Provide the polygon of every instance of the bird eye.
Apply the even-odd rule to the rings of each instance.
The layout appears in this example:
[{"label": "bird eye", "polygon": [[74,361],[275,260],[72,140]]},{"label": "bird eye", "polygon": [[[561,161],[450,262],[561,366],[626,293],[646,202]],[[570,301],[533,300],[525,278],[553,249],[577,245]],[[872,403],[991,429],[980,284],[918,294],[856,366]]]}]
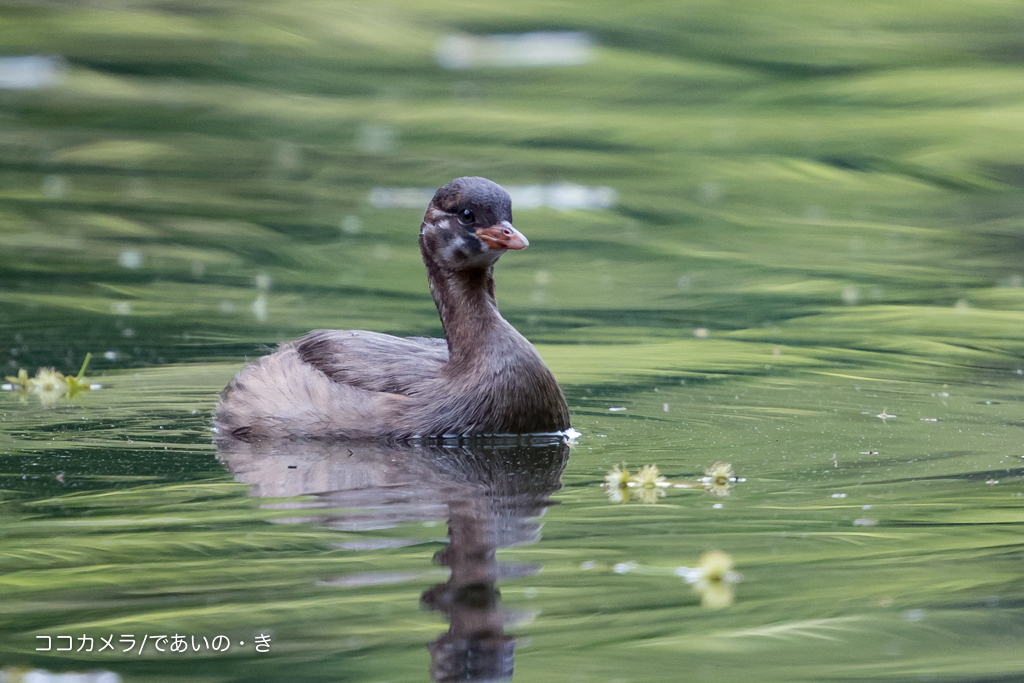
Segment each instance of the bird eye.
[{"label": "bird eye", "polygon": [[465,209],[460,212],[460,219],[464,222],[470,224],[474,222],[475,218],[474,214],[470,209]]}]

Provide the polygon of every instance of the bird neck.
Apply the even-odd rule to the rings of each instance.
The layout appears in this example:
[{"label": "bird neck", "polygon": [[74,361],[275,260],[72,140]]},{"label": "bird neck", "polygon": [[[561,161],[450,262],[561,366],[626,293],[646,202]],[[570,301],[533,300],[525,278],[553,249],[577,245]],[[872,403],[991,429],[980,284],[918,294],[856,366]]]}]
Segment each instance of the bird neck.
[{"label": "bird neck", "polygon": [[441,320],[448,346],[450,363],[463,364],[486,355],[489,347],[488,338],[494,330],[509,325],[499,313],[495,296],[493,268],[452,271],[441,269],[430,257],[425,255],[431,292]]}]

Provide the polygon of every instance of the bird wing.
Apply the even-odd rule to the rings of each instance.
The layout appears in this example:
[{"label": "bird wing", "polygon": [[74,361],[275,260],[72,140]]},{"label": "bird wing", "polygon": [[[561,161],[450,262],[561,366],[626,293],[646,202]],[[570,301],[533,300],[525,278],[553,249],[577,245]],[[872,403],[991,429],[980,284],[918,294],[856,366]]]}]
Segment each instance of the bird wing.
[{"label": "bird wing", "polygon": [[334,381],[370,391],[407,394],[422,382],[436,377],[441,367],[448,362],[448,348],[444,339],[414,337],[404,338],[361,330],[314,330],[296,342],[295,346],[301,359],[324,373]]}]

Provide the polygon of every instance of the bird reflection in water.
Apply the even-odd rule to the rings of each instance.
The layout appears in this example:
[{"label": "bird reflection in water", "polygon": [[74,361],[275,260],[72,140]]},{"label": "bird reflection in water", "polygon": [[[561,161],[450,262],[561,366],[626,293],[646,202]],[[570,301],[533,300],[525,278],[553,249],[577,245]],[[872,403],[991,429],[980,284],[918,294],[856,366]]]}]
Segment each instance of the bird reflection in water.
[{"label": "bird reflection in water", "polygon": [[432,586],[421,595],[421,606],[443,613],[450,622],[449,630],[429,644],[433,681],[482,681],[508,679],[512,676],[515,639],[504,631],[512,616],[499,608],[497,580],[531,575],[539,571],[538,567],[496,561],[497,549],[538,542],[541,524],[537,520],[552,503],[548,497],[561,487],[560,477],[569,458],[569,446],[563,438],[536,436],[404,444],[299,441],[247,442],[228,440],[218,443],[218,455],[237,480],[251,485],[252,495],[264,497],[314,496],[309,506],[332,510],[315,519],[334,528],[372,528],[402,522],[416,522],[447,518],[449,543],[434,559],[450,569],[449,581]]}]

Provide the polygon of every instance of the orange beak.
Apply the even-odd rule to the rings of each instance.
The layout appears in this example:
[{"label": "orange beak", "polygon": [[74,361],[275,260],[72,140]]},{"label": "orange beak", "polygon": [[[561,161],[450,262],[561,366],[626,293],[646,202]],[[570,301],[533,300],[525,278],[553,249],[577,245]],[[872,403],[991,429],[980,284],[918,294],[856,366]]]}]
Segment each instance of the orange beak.
[{"label": "orange beak", "polygon": [[491,250],[521,250],[528,246],[529,242],[525,236],[513,227],[507,220],[489,227],[477,229],[476,234]]}]

